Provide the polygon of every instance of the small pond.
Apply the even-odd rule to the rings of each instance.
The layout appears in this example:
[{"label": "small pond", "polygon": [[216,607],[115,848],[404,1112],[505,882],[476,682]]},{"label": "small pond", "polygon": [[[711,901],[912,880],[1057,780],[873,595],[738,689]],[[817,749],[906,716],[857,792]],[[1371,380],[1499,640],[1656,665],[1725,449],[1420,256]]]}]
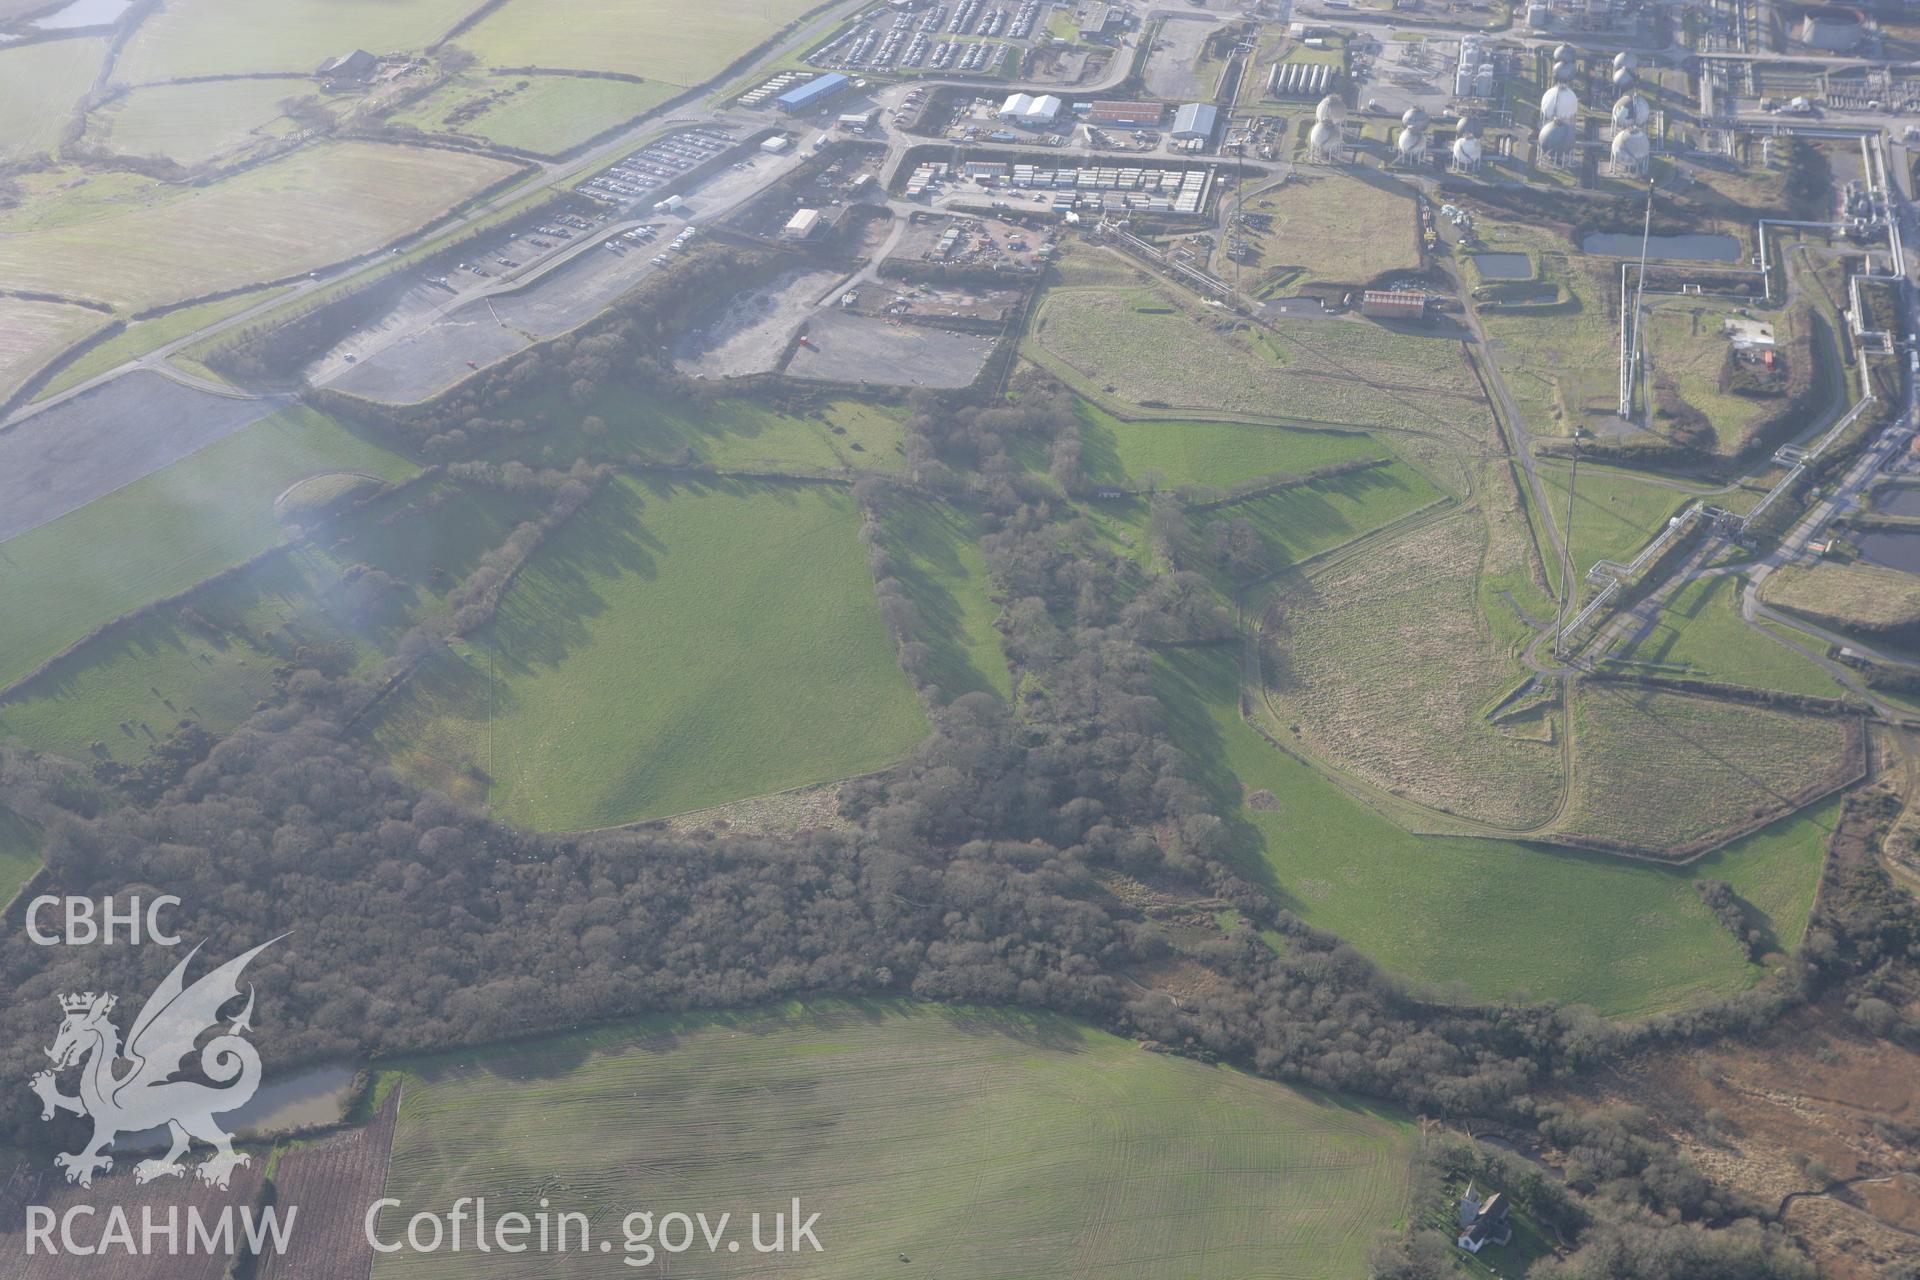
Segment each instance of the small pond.
[{"label": "small pond", "polygon": [[1920,532],[1875,530],[1855,532],[1849,539],[1858,547],[1862,561],[1870,564],[1920,574]]},{"label": "small pond", "polygon": [[1492,280],[1527,280],[1533,277],[1534,271],[1531,257],[1525,253],[1511,252],[1480,252],[1472,255],[1472,260],[1482,278]]},{"label": "small pond", "polygon": [[[1673,259],[1699,261],[1734,262],[1741,258],[1741,245],[1736,237],[1724,234],[1693,233],[1684,235],[1652,236],[1647,239],[1647,256],[1651,259]],[[1582,248],[1586,253],[1609,256],[1638,258],[1641,251],[1641,235],[1629,233],[1590,233],[1582,239]]]},{"label": "small pond", "polygon": [[63,30],[75,28],[109,25],[117,21],[133,0],[73,0],[69,4],[51,14],[37,20],[31,24],[34,29],[44,31]]},{"label": "small pond", "polygon": [[1874,496],[1872,507],[1875,513],[1899,517],[1920,517],[1920,487],[1909,485],[1896,485],[1881,489]]}]

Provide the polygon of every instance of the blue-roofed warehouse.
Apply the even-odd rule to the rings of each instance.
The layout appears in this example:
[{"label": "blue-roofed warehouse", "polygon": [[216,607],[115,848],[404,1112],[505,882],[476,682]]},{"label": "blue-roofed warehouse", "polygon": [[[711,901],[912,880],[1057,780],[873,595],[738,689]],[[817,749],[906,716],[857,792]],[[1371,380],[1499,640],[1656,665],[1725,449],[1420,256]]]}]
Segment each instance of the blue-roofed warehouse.
[{"label": "blue-roofed warehouse", "polygon": [[1217,127],[1217,108],[1211,104],[1191,103],[1178,107],[1171,135],[1175,140],[1211,140]]},{"label": "blue-roofed warehouse", "polygon": [[823,103],[846,88],[851,83],[846,75],[838,73],[828,73],[778,96],[775,103],[781,111],[791,114],[801,113]]}]

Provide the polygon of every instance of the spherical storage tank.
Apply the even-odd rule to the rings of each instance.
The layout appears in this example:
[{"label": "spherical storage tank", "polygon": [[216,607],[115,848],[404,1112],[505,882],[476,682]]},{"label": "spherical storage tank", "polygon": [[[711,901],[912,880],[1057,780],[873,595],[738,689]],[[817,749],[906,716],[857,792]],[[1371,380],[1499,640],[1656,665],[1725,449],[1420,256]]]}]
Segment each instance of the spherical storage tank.
[{"label": "spherical storage tank", "polygon": [[1424,127],[1429,123],[1430,117],[1425,110],[1417,106],[1411,106],[1403,113],[1402,120],[1403,125],[1410,129],[1419,129]]},{"label": "spherical storage tank", "polygon": [[1316,121],[1337,124],[1345,120],[1347,110],[1343,99],[1335,95],[1329,95],[1320,100],[1316,108]]},{"label": "spherical storage tank", "polygon": [[1652,144],[1647,134],[1638,128],[1620,130],[1612,140],[1612,159],[1616,169],[1634,172],[1643,172],[1648,164]]},{"label": "spherical storage tank", "polygon": [[1612,123],[1619,128],[1637,127],[1644,126],[1650,119],[1651,109],[1645,97],[1636,92],[1628,92],[1620,97],[1612,108]]},{"label": "spherical storage tank", "polygon": [[1623,68],[1615,72],[1613,76],[1614,87],[1624,92],[1632,88],[1636,81],[1636,74],[1631,68]]},{"label": "spherical storage tank", "polygon": [[1576,57],[1576,50],[1569,44],[1562,43],[1553,50],[1552,58],[1557,62],[1570,62]]},{"label": "spherical storage tank", "polygon": [[1563,85],[1554,85],[1543,94],[1540,104],[1540,111],[1543,122],[1570,121],[1578,115],[1580,109],[1577,95],[1569,88]]},{"label": "spherical storage tank", "polygon": [[1482,145],[1478,138],[1463,133],[1453,144],[1452,155],[1456,168],[1471,169],[1478,165],[1482,156]]},{"label": "spherical storage tank", "polygon": [[1424,147],[1425,137],[1424,131],[1418,128],[1408,127],[1401,131],[1397,144],[1400,155],[1404,157],[1413,157]]},{"label": "spherical storage tank", "polygon": [[1576,69],[1574,64],[1571,60],[1555,61],[1552,71],[1555,82],[1564,84],[1573,80],[1576,74]]},{"label": "spherical storage tank", "polygon": [[1328,120],[1319,120],[1312,128],[1309,135],[1309,142],[1311,150],[1317,153],[1327,153],[1332,151],[1340,141],[1340,129],[1338,125]]},{"label": "spherical storage tank", "polygon": [[1478,118],[1463,114],[1458,118],[1456,126],[1458,133],[1464,136],[1478,137],[1482,132],[1482,124]]},{"label": "spherical storage tank", "polygon": [[1573,126],[1564,119],[1553,119],[1541,129],[1538,141],[1541,152],[1548,157],[1557,160],[1563,158],[1571,152],[1575,139]]},{"label": "spherical storage tank", "polygon": [[1613,65],[1615,71],[1635,69],[1638,65],[1637,55],[1629,51],[1621,51],[1614,56]]}]

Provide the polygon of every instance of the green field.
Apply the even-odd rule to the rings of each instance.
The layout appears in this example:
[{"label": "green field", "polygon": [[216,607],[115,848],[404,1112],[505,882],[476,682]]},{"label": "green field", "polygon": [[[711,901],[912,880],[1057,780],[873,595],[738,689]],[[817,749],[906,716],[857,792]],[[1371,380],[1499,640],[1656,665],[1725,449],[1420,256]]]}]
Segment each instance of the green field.
[{"label": "green field", "polygon": [[[1836,806],[1828,801],[1678,870],[1500,840],[1417,836],[1397,827],[1304,764],[1269,745],[1238,717],[1238,672],[1231,652],[1187,650],[1161,654],[1156,684],[1170,728],[1223,816],[1239,862],[1285,906],[1316,927],[1332,931],[1413,984],[1489,998],[1526,992],[1533,998],[1588,1004],[1611,1016],[1642,1016],[1739,991],[1760,975],[1690,886],[1700,875],[1725,879],[1768,920],[1781,945],[1794,946],[1804,931]],[[1260,790],[1272,795],[1254,807],[1246,799]]]},{"label": "green field", "polygon": [[1824,562],[1809,566],[1786,564],[1767,577],[1759,593],[1767,604],[1795,612],[1818,624],[1841,629],[1863,629],[1869,633],[1920,629],[1920,579],[1905,572],[1862,563],[1850,564]]},{"label": "green field", "polygon": [[1243,324],[1229,333],[1217,316],[1190,317],[1155,289],[1055,288],[1046,293],[1035,313],[1025,349],[1040,364],[1086,395],[1118,397],[1132,405],[1200,414],[1212,411],[1340,426],[1401,428],[1481,439],[1491,429],[1486,405],[1456,340],[1395,331],[1369,322],[1346,320],[1281,320],[1270,329]]},{"label": "green field", "polygon": [[[1488,250],[1530,253],[1537,264],[1537,281],[1488,285],[1475,292],[1495,295],[1477,303],[1481,321],[1529,432],[1542,435],[1569,435],[1592,412],[1612,412],[1618,403],[1618,321],[1607,314],[1607,272],[1618,265],[1573,251],[1564,239],[1531,227],[1481,218],[1475,224]],[[1552,290],[1557,301],[1547,305],[1502,305],[1497,299],[1506,297],[1509,304]]]},{"label": "green field", "polygon": [[478,5],[479,0],[251,0],[243,7],[232,0],[172,0],[142,22],[119,59],[115,78],[137,84],[182,77],[270,72],[313,72],[325,59],[361,47],[377,54],[426,48]]},{"label": "green field", "polygon": [[0,47],[0,143],[0,163],[12,163],[40,153],[52,154],[58,150],[61,132],[98,73],[108,44],[106,38],[78,38],[49,41],[11,49]]},{"label": "green field", "polygon": [[414,776],[458,790],[484,786],[498,816],[538,829],[573,829],[621,824],[866,772],[901,759],[925,732],[925,716],[895,661],[856,534],[861,518],[850,496],[832,487],[765,483],[682,484],[621,479],[552,537],[514,580],[495,621],[460,651],[424,668],[383,716],[376,736]]},{"label": "green field", "polygon": [[140,156],[161,155],[192,167],[253,143],[284,135],[296,126],[283,116],[279,103],[287,99],[309,97],[309,86],[296,81],[269,79],[147,86],[122,95],[89,117],[87,140],[121,154]]},{"label": "green field", "polygon": [[989,574],[977,541],[978,531],[971,516],[950,505],[923,497],[891,496],[885,518],[885,544],[899,580],[923,624],[916,638],[934,650],[928,674],[948,700],[969,692],[988,691],[1004,697],[1011,695],[1011,677],[995,623],[999,610],[991,598]]},{"label": "green field", "polygon": [[1656,690],[1634,685],[1581,681],[1573,698],[1575,768],[1564,829],[1568,834],[1621,842],[1658,855],[1715,839],[1791,810],[1812,792],[1828,789],[1858,773],[1861,753],[1848,750],[1861,730],[1853,720]]},{"label": "green field", "polygon": [[0,544],[0,688],[12,684],[66,646],[131,609],[181,591],[277,543],[282,532],[272,510],[272,499],[292,481],[317,472],[352,469],[400,479],[414,471],[409,463],[312,410],[285,410],[71,513]]},{"label": "green field", "polygon": [[[1694,499],[1693,493],[1656,483],[1628,472],[1584,462],[1578,467],[1577,481],[1570,467],[1543,462],[1536,469],[1549,497],[1552,521],[1567,536],[1576,575],[1583,575],[1600,558],[1626,564],[1659,533],[1669,519]],[[1569,487],[1578,490],[1569,513]]]},{"label": "green field", "polygon": [[[1389,464],[1235,501],[1195,514],[1192,519],[1201,564],[1223,589],[1269,575],[1439,501],[1442,495],[1418,472],[1397,459]],[[1244,521],[1257,536],[1258,550],[1249,558],[1225,558],[1213,550],[1225,527]]]},{"label": "green field", "polygon": [[[1361,1104],[1158,1053],[1054,1015],[883,1001],[657,1019],[481,1057],[448,1056],[382,1074],[403,1089],[387,1191],[409,1211],[485,1194],[491,1211],[532,1210],[540,1193],[588,1215],[593,1235],[621,1240],[620,1221],[629,1210],[733,1212],[737,1226],[798,1196],[818,1221],[822,1252],[779,1258],[778,1274],[846,1279],[919,1273],[1016,1280],[1047,1276],[1220,1280],[1259,1275],[1327,1279],[1360,1275],[1372,1240],[1405,1220],[1412,1126]],[[403,1254],[375,1263],[374,1280],[549,1276],[551,1258],[469,1254]],[[766,1275],[769,1259],[701,1251],[665,1260],[700,1276]]]},{"label": "green field", "polygon": [[1514,831],[1533,830],[1552,819],[1558,805],[1564,775],[1558,718],[1522,729],[1486,720],[1486,712],[1524,673],[1497,650],[1481,611],[1477,580],[1488,548],[1487,527],[1477,511],[1463,511],[1363,553],[1341,559],[1310,581],[1289,588],[1263,626],[1264,679],[1277,723],[1331,766],[1429,809]]},{"label": "green field", "polygon": [[4,401],[66,348],[112,321],[110,316],[88,308],[0,295],[0,401]]},{"label": "green field", "polygon": [[1082,448],[1081,471],[1093,484],[1137,487],[1157,472],[1161,487],[1197,486],[1223,487],[1277,473],[1300,474],[1322,466],[1386,454],[1367,436],[1355,433],[1318,432],[1240,423],[1120,419],[1084,401],[1080,406]]},{"label": "green field", "polygon": [[0,906],[5,906],[40,866],[40,834],[33,824],[6,808],[0,806]]},{"label": "green field", "polygon": [[790,21],[819,6],[816,0],[720,0],[700,6],[695,22],[689,13],[657,0],[637,6],[630,0],[576,0],[567,7],[565,21],[555,21],[553,9],[537,0],[510,0],[460,37],[460,45],[473,51],[488,66],[621,72],[685,88],[708,80]]},{"label": "green field", "polygon": [[641,83],[597,77],[542,75],[461,75],[389,117],[389,121],[413,125],[427,131],[478,136],[499,145],[547,155],[560,154],[609,128],[639,116],[673,95],[676,87],[658,82]]},{"label": "green field", "polygon": [[1818,665],[1746,624],[1739,611],[1745,577],[1722,575],[1697,580],[1676,593],[1663,612],[1655,629],[1642,641],[1610,656],[1630,661],[1684,669],[1669,674],[1827,697],[1841,697],[1846,691]]},{"label": "green field", "polygon": [[216,322],[281,295],[285,289],[261,289],[206,303],[184,307],[147,320],[131,322],[123,332],[94,346],[50,379],[35,399],[56,394]]},{"label": "green field", "polygon": [[[540,437],[556,459],[601,451],[639,455],[653,461],[691,461],[723,469],[799,473],[853,469],[896,471],[903,468],[904,415],[897,407],[852,400],[834,400],[798,417],[750,400],[730,398],[699,406],[647,396],[616,384],[583,409],[575,408],[554,394],[530,404],[529,412],[546,412],[560,424]],[[604,439],[590,439],[581,428],[587,417],[598,417],[607,429]],[[502,460],[516,455],[525,446],[512,441],[495,451]]]},{"label": "green field", "polygon": [[105,184],[82,205],[63,211],[35,207],[42,225],[0,238],[0,275],[11,287],[107,301],[133,310],[292,275],[376,248],[451,210],[469,196],[515,171],[507,162],[462,152],[351,141],[307,148],[204,188],[142,184],[130,203],[109,193],[123,184]]}]

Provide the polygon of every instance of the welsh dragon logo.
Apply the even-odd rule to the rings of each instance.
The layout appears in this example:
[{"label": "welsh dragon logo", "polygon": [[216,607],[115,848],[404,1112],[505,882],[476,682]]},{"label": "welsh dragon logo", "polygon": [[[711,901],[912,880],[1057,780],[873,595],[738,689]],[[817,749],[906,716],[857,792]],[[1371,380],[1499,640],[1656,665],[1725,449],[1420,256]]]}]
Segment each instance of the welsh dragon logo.
[{"label": "welsh dragon logo", "polygon": [[[241,955],[188,986],[183,977],[198,945],[174,968],[146,1002],[129,1030],[124,1047],[117,1027],[109,1018],[117,1002],[114,995],[89,992],[60,997],[64,1018],[53,1046],[45,1051],[55,1066],[34,1075],[29,1085],[42,1101],[44,1121],[63,1110],[93,1119],[93,1136],[79,1152],[54,1157],[69,1182],[90,1188],[95,1174],[112,1170],[114,1160],[106,1153],[118,1135],[166,1126],[172,1148],[162,1157],[143,1160],[135,1168],[136,1183],[186,1174],[182,1159],[197,1139],[215,1149],[193,1172],[206,1184],[225,1189],[235,1168],[249,1164],[249,1157],[233,1150],[232,1137],[212,1117],[244,1105],[261,1083],[258,1051],[241,1035],[250,1029],[255,996],[249,983],[245,1008],[198,1052],[200,1071],[212,1084],[174,1079],[206,1030],[219,1028],[221,1010],[240,996],[239,975],[272,940]],[[59,1093],[58,1074],[79,1066],[78,1096]]]}]

